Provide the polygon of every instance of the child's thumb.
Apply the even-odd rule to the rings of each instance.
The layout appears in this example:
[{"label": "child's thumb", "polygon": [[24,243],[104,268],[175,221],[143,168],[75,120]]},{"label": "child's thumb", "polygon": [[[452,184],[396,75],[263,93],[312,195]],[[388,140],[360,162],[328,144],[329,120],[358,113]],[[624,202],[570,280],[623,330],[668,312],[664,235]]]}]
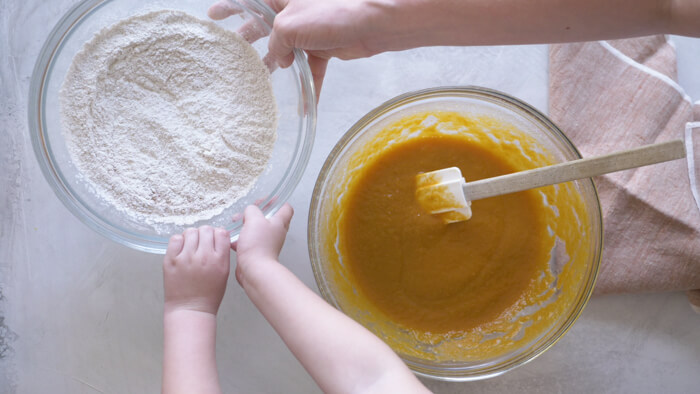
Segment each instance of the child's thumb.
[{"label": "child's thumb", "polygon": [[288,230],[291,219],[294,213],[294,211],[292,207],[289,203],[285,203],[280,209],[274,216],[273,218],[279,221],[284,227],[284,228]]}]

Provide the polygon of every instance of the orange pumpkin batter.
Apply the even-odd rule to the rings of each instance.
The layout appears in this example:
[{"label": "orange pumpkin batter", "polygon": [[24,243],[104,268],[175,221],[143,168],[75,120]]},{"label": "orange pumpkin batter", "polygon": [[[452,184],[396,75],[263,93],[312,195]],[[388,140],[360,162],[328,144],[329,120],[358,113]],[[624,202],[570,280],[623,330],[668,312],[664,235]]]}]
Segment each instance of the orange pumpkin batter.
[{"label": "orange pumpkin batter", "polygon": [[517,171],[497,155],[463,138],[452,136],[436,136],[411,140],[394,145],[364,170],[348,197],[342,228],[348,253],[346,258],[357,284],[376,305],[394,320],[411,328],[437,333],[468,329],[495,319],[518,299],[537,272],[537,265],[548,253],[543,244],[541,204],[532,193],[523,192],[472,202],[473,217],[467,221],[446,225],[436,216],[423,212],[414,196],[416,174],[457,165],[467,181],[500,175]]},{"label": "orange pumpkin batter", "polygon": [[342,159],[337,170],[333,171],[320,207],[317,245],[322,269],[329,281],[322,291],[330,292],[340,308],[384,340],[401,356],[424,360],[447,361],[483,360],[496,357],[536,343],[587,294],[580,285],[598,262],[591,263],[591,218],[576,183],[567,183],[473,202],[471,220],[445,225],[440,218],[423,212],[415,199],[415,177],[417,173],[458,166],[467,181],[553,164],[557,161],[538,140],[507,121],[489,116],[455,111],[428,111],[403,115],[378,126],[358,144],[362,147]]}]

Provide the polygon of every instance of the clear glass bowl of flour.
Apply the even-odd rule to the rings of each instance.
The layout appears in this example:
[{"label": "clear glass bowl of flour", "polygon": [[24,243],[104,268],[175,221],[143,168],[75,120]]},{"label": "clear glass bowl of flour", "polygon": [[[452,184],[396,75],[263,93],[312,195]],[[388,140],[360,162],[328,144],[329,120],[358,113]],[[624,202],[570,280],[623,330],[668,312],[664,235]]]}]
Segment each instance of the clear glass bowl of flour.
[{"label": "clear glass bowl of flour", "polygon": [[[98,196],[88,182],[81,177],[78,169],[71,158],[62,128],[59,92],[75,55],[102,29],[130,17],[164,9],[181,11],[203,20],[209,20],[206,13],[213,0],[190,1],[182,0],[155,1],[131,0],[86,0],[73,7],[57,24],[44,44],[33,73],[28,112],[31,137],[35,153],[45,177],[56,194],[68,209],[87,225],[110,239],[139,250],[155,253],[164,253],[170,235],[181,231],[186,227],[208,224],[227,228],[231,233],[231,241],[237,239],[241,226],[240,221],[234,222],[232,218],[250,204],[258,204],[267,216],[274,214],[289,197],[298,183],[308,162],[315,132],[316,106],[312,78],[304,55],[297,51],[293,65],[286,69],[276,69],[269,75],[277,109],[277,137],[266,166],[246,195],[237,200],[213,217],[186,224],[162,223],[148,223],[126,214]],[[263,36],[251,44],[261,58],[266,55],[268,36],[275,13],[261,1],[253,0],[231,1],[241,12],[215,24],[233,32],[248,31]]]}]

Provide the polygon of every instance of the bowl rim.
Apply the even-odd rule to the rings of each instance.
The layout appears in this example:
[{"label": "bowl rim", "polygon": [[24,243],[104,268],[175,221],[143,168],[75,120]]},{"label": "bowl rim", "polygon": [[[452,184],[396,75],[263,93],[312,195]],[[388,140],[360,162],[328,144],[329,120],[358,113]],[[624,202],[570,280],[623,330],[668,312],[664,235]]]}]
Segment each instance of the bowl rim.
[{"label": "bowl rim", "polygon": [[[168,239],[128,231],[103,219],[77,197],[70,186],[64,182],[60,169],[55,163],[44,123],[47,84],[56,56],[77,25],[92,13],[107,4],[119,0],[83,0],[70,8],[55,25],[42,46],[33,69],[28,96],[28,128],[35,156],[45,178],[54,193],[68,210],[82,222],[98,233],[109,239],[134,249],[155,254],[164,254]],[[261,202],[267,217],[273,215],[290,196],[298,184],[308,164],[315,137],[317,117],[315,87],[309,66],[303,51],[294,48],[294,64],[299,72],[297,78],[301,88],[300,94],[304,105],[301,124],[301,134],[298,144],[298,154],[294,156],[285,173],[267,198]],[[271,27],[276,14],[267,4],[260,0],[238,0],[238,4],[250,14],[263,19]],[[238,238],[238,232],[230,236],[231,243]]]},{"label": "bowl rim", "polygon": [[[479,86],[469,85],[465,86],[441,86],[412,91],[399,95],[384,102],[369,112],[349,128],[335,145],[327,157],[318,175],[312,194],[307,225],[308,250],[315,282],[323,298],[337,309],[343,311],[323,278],[318,250],[313,243],[318,217],[317,209],[321,200],[320,194],[335,162],[346,147],[374,121],[386,113],[428,98],[439,98],[484,96],[516,107],[534,120],[540,122],[567,146],[578,159],[582,156],[571,140],[544,114],[529,104],[506,93]],[[580,180],[590,186],[594,203],[592,225],[599,228],[598,237],[593,234],[591,242],[595,247],[595,255],[592,260],[591,273],[582,287],[572,310],[566,319],[550,336],[534,342],[531,350],[518,354],[512,359],[478,371],[474,374],[459,374],[465,370],[454,369],[439,371],[433,367],[402,357],[403,360],[415,374],[437,380],[460,382],[486,379],[501,375],[533,360],[557,343],[571,328],[580,316],[591,297],[599,273],[602,256],[604,236],[603,217],[598,191],[592,178]]]}]

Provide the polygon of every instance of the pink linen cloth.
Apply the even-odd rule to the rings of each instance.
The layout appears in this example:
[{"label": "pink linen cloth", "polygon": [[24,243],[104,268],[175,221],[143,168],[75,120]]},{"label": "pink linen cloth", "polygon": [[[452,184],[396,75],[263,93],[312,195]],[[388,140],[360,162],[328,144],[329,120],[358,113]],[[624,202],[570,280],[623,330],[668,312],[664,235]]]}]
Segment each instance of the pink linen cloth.
[{"label": "pink linen cloth", "polygon": [[[684,138],[687,127],[700,140],[700,102],[693,104],[676,81],[676,62],[675,49],[665,36],[652,36],[633,39],[552,45],[549,56],[549,116],[574,143],[584,157],[604,154],[652,143]],[[599,193],[604,219],[604,251],[595,294],[633,292],[686,291],[694,309],[700,313],[700,211],[691,192],[687,160],[669,162],[601,176],[594,179]],[[700,143],[694,142],[694,151],[700,155]],[[696,173],[700,173],[695,162]]]}]

